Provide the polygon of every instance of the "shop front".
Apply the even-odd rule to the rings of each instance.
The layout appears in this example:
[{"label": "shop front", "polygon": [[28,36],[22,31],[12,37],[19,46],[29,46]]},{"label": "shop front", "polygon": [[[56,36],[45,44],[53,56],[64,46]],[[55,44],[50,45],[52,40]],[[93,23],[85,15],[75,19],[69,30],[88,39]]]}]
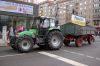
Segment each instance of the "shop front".
[{"label": "shop front", "polygon": [[38,5],[27,3],[16,1],[6,0],[8,1],[4,0],[0,0],[0,4],[1,2],[0,7],[0,46],[6,46],[7,44],[7,32],[9,31],[9,27],[12,26],[14,26],[12,27],[16,29],[18,27],[16,26],[22,25],[24,28],[24,30],[27,30],[33,22],[32,19],[34,16],[38,16]]},{"label": "shop front", "polygon": [[99,36],[100,36],[100,26],[95,26],[96,30],[96,35]]}]

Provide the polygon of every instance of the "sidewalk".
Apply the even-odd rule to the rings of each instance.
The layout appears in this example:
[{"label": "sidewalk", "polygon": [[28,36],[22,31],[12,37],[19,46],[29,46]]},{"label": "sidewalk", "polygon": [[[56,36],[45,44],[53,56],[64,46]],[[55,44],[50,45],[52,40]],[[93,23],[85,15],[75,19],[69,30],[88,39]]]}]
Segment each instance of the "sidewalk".
[{"label": "sidewalk", "polygon": [[94,35],[95,41],[100,42],[100,36],[95,36]]},{"label": "sidewalk", "polygon": [[6,42],[4,40],[0,39],[0,46],[7,46]]}]

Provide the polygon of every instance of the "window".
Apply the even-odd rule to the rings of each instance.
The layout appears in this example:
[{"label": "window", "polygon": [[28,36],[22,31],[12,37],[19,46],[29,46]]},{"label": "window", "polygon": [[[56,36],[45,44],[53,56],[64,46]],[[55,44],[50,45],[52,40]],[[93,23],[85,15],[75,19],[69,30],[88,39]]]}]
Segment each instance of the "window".
[{"label": "window", "polygon": [[97,31],[100,31],[100,28],[97,28]]},{"label": "window", "polygon": [[96,2],[96,5],[95,3],[93,7],[95,8],[96,7],[100,7],[100,2],[98,5]]},{"label": "window", "polygon": [[100,14],[98,15],[93,15],[93,18],[100,18]]},{"label": "window", "polygon": [[31,0],[28,0],[29,3],[31,3]]},{"label": "window", "polygon": [[87,4],[86,0],[84,3],[85,4]]},{"label": "window", "polygon": [[55,23],[53,19],[50,19],[50,27],[54,27],[55,25]]},{"label": "window", "polygon": [[95,20],[94,23],[94,25],[98,26],[100,22],[99,20]]},{"label": "window", "polygon": [[99,2],[100,0],[93,0],[93,2]]},{"label": "window", "polygon": [[85,6],[84,9],[87,9]]},{"label": "window", "polygon": [[43,26],[43,28],[48,28],[49,26],[49,20],[47,19],[45,19],[44,22],[43,21],[41,26]]},{"label": "window", "polygon": [[94,13],[100,13],[100,9],[96,9],[95,8]]}]

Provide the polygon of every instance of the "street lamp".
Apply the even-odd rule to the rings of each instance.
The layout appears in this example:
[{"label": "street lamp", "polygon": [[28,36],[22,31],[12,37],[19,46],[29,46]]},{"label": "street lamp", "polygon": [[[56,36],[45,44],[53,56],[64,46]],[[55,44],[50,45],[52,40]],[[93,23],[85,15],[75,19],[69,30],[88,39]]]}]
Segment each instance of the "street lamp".
[{"label": "street lamp", "polygon": [[54,5],[56,5],[55,8],[55,18],[58,22],[59,19],[57,18],[59,17],[58,12],[59,7],[58,6],[58,1],[56,0],[54,0]]}]

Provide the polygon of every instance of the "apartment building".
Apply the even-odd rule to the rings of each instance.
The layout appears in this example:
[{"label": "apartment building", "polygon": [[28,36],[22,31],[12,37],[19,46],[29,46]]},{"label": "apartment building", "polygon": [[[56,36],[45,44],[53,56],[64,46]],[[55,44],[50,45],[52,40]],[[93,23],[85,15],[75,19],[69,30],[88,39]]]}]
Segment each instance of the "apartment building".
[{"label": "apartment building", "polygon": [[[41,16],[48,16],[53,17],[58,16],[59,21],[61,25],[62,24],[66,22],[69,22],[67,21],[70,15],[73,14],[86,18],[86,22],[87,21],[89,25],[94,26],[100,31],[100,0],[57,0],[57,3],[56,3],[53,1],[47,1],[49,0],[45,1],[41,3],[40,2],[39,10],[40,8],[39,13]],[[57,6],[58,6],[58,10],[57,11]],[[58,2],[58,5],[57,4]],[[58,12],[58,15],[57,14]]]},{"label": "apartment building", "polygon": [[78,8],[79,7],[78,11],[78,15],[86,18],[86,20],[90,23],[88,24],[94,26],[97,30],[98,33],[100,33],[100,0],[78,0],[77,1],[79,4]]},{"label": "apartment building", "polygon": [[32,3],[34,4],[34,0],[15,0],[17,1],[21,1],[25,2]]},{"label": "apartment building", "polygon": [[64,24],[66,21],[67,23],[67,21],[69,17],[69,15],[73,14],[72,13],[73,7],[73,0],[63,0],[51,1],[47,1],[49,0],[45,1],[39,4],[39,15],[42,16],[56,17],[58,18],[59,22],[60,25]]},{"label": "apartment building", "polygon": [[93,14],[92,7],[93,9],[92,4],[93,3],[92,0],[77,0],[76,2],[78,9],[77,7],[78,11],[77,9],[78,13],[78,15],[83,17],[87,19],[85,20],[88,22],[90,23],[88,24],[93,26],[92,17]]},{"label": "apartment building", "polygon": [[100,35],[100,0],[93,0],[93,23],[97,30]]}]

